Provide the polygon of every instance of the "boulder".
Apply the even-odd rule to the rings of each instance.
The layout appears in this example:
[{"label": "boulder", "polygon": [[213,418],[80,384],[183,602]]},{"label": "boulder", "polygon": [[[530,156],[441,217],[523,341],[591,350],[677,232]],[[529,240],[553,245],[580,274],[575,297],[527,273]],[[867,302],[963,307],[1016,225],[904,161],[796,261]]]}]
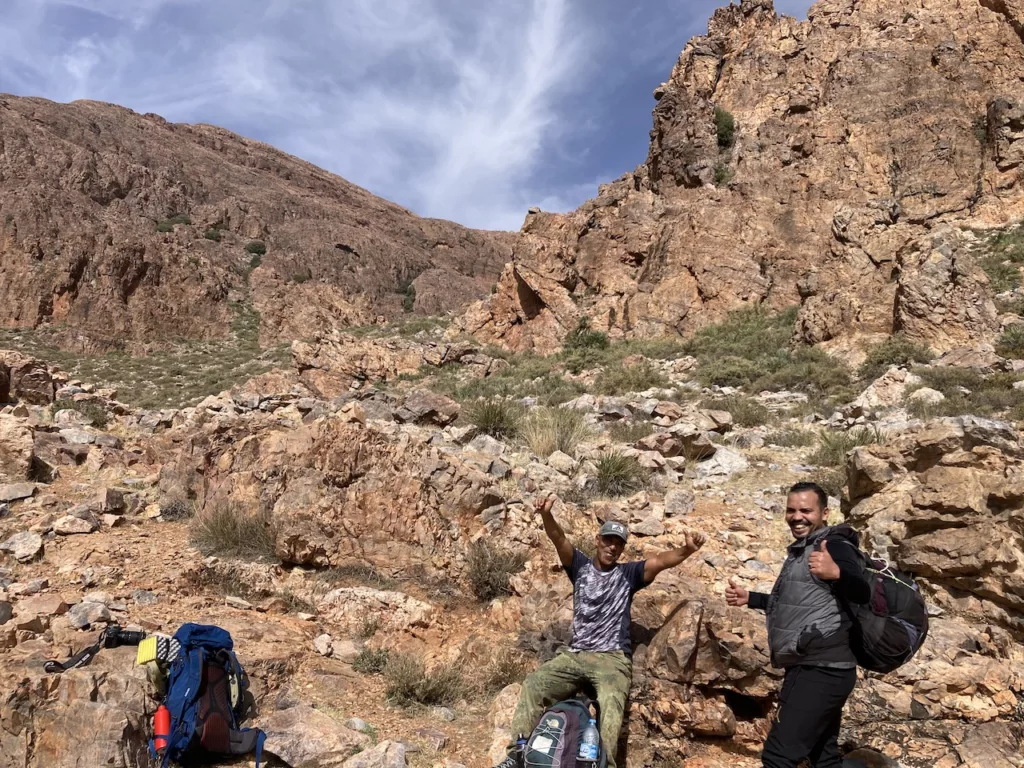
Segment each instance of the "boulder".
[{"label": "boulder", "polygon": [[906,399],[910,402],[919,403],[929,405],[935,405],[942,402],[946,399],[944,394],[937,390],[927,387],[923,387],[910,393]]},{"label": "boulder", "polygon": [[332,644],[332,637],[328,634],[321,634],[314,639],[313,644],[314,649],[320,656],[330,657],[333,651]]},{"label": "boulder", "polygon": [[733,475],[748,469],[749,463],[742,454],[724,447],[719,447],[713,457],[697,464],[696,469],[699,479],[711,482],[722,482]]},{"label": "boulder", "polygon": [[401,422],[412,423],[421,425],[430,424],[443,427],[451,423],[458,417],[459,407],[457,403],[448,398],[426,390],[417,390],[410,393],[399,408],[394,411],[395,418]]},{"label": "boulder", "polygon": [[27,562],[32,560],[43,551],[43,541],[41,536],[34,532],[22,532],[9,538],[0,545],[0,551],[8,553],[20,562]]},{"label": "boulder", "polygon": [[36,405],[46,405],[53,402],[57,387],[50,370],[44,362],[15,351],[0,350],[0,364],[7,372],[9,394],[5,401],[11,397],[25,403]]},{"label": "boulder", "polygon": [[547,462],[550,467],[563,474],[570,475],[574,472],[577,466],[576,460],[572,457],[560,451],[556,451],[547,457]]},{"label": "boulder", "polygon": [[892,366],[881,376],[873,382],[853,401],[852,405],[860,411],[888,408],[899,406],[904,400],[908,387],[915,386],[921,383],[921,378],[902,368]]},{"label": "boulder", "polygon": [[0,502],[12,502],[28,498],[34,495],[37,486],[33,483],[23,482],[21,483],[16,483],[0,486]]},{"label": "boulder", "polygon": [[8,414],[0,414],[0,483],[7,482],[14,483],[28,479],[32,470],[34,454],[34,447],[32,430],[24,420]]},{"label": "boulder", "polygon": [[265,746],[266,751],[282,760],[292,768],[338,768],[348,765],[346,761],[366,747],[370,741],[368,736],[346,727],[325,713],[306,705],[301,704],[271,713],[260,725],[267,734]]},{"label": "boulder", "polygon": [[374,747],[351,758],[343,764],[343,768],[407,768],[406,755],[406,746],[401,743],[388,740],[382,742]]},{"label": "boulder", "polygon": [[118,513],[123,511],[125,507],[125,500],[123,492],[112,488],[102,488],[97,491],[96,502],[98,506],[98,511],[102,513]]},{"label": "boulder", "polygon": [[667,492],[665,496],[665,508],[664,512],[665,516],[670,518],[686,516],[695,510],[696,498],[693,492],[689,490],[675,488]]},{"label": "boulder", "polygon": [[93,517],[84,518],[69,514],[60,518],[53,523],[53,531],[60,535],[64,535],[87,534],[92,533],[99,529],[99,522]]},{"label": "boulder", "polygon": [[88,629],[95,623],[112,621],[112,616],[107,606],[101,602],[85,601],[72,606],[68,612],[68,616],[72,626],[78,629]]},{"label": "boulder", "polygon": [[17,605],[19,615],[29,615],[60,616],[67,612],[68,607],[60,595],[56,594],[49,594],[47,595],[40,595],[21,600]]}]

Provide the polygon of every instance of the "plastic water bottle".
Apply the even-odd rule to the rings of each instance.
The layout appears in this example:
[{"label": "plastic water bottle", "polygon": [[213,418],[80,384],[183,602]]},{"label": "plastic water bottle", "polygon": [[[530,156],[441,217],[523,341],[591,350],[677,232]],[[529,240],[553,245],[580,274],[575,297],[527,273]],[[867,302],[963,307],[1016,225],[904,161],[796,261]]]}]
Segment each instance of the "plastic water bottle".
[{"label": "plastic water bottle", "polygon": [[581,736],[579,745],[579,749],[577,759],[585,762],[596,763],[599,756],[599,745],[600,737],[595,719],[590,719],[589,724]]},{"label": "plastic water bottle", "polygon": [[516,756],[518,764],[520,767],[524,766],[525,756],[525,751],[528,740],[527,736],[521,733],[520,733],[516,741],[514,753]]}]

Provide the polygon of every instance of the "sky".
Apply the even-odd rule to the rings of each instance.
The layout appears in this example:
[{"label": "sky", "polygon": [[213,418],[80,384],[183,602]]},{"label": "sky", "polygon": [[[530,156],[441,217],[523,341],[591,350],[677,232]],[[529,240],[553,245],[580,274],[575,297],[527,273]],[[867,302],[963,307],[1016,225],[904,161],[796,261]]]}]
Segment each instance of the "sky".
[{"label": "sky", "polygon": [[[531,205],[550,211],[569,211],[597,193],[597,187],[631,170],[646,158],[654,88],[666,79],[689,37],[705,33],[713,9],[729,0],[5,0],[0,35],[0,93],[43,97],[61,102],[88,99],[117,103],[141,113],[154,112],[174,122],[215,124],[299,156],[417,213],[487,229],[518,229]],[[804,19],[811,0],[775,0],[776,11]]]}]

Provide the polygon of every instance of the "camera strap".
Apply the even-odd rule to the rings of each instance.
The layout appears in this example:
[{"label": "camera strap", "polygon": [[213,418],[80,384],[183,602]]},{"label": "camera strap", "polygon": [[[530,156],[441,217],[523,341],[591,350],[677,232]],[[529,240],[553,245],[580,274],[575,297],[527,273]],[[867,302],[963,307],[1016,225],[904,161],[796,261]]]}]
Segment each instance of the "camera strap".
[{"label": "camera strap", "polygon": [[83,649],[63,662],[53,659],[45,661],[43,667],[44,671],[50,674],[54,674],[88,665],[103,647],[116,647],[122,645],[139,645],[145,637],[145,633],[137,632],[121,631],[119,626],[113,625],[103,630],[100,634],[96,643]]},{"label": "camera strap", "polygon": [[52,674],[63,672],[71,669],[83,667],[89,664],[103,646],[103,635],[101,634],[100,640],[93,645],[83,649],[63,662],[56,660],[47,660],[43,667],[45,672]]}]

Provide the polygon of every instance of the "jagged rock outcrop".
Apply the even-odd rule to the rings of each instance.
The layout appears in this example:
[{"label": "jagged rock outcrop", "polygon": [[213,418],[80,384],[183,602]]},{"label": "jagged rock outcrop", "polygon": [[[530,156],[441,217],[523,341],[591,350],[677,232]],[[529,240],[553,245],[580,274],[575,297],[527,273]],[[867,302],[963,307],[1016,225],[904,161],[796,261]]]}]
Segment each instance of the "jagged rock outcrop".
[{"label": "jagged rock outcrop", "polygon": [[[68,328],[59,339],[66,345],[89,350],[162,343],[173,338],[212,338],[225,335],[233,319],[230,302],[251,302],[261,314],[263,340],[291,340],[342,324],[366,324],[401,313],[403,302],[414,298],[415,311],[432,314],[459,309],[475,297],[486,295],[507,258],[514,235],[473,231],[448,222],[420,218],[341,179],[268,146],[208,125],[173,125],[159,117],[89,100],[68,104],[0,95],[0,289],[0,327],[29,328],[50,324]],[[267,253],[261,257],[244,249],[254,240],[264,244]]]},{"label": "jagged rock outcrop", "polygon": [[942,607],[1019,633],[1023,632],[1024,584],[1019,566],[1024,558],[1024,543],[1020,535],[1024,501],[1024,449],[1019,434],[1006,423],[971,417],[955,417],[935,421],[902,434],[888,444],[860,447],[851,454],[849,466],[849,520],[865,534],[867,545],[891,562],[925,578],[934,590],[934,600]]},{"label": "jagged rock outcrop", "polygon": [[448,343],[436,341],[424,342],[400,338],[366,339],[335,330],[315,337],[309,341],[295,341],[292,346],[292,361],[301,381],[322,397],[333,397],[347,391],[354,385],[358,387],[368,383],[393,381],[403,375],[415,375],[422,367],[435,368],[458,364],[464,374],[482,377],[495,372],[508,365],[505,361],[485,355],[477,345],[461,341]]},{"label": "jagged rock outcrop", "polygon": [[[802,303],[796,340],[844,349],[903,327],[944,348],[961,338],[979,339],[994,333],[986,290],[961,257],[947,254],[950,266],[915,260],[914,254],[929,252],[927,231],[939,223],[998,226],[1024,214],[1019,158],[1024,150],[1019,83],[1024,72],[1019,5],[988,0],[908,6],[888,0],[821,0],[811,8],[806,23],[775,15],[771,2],[745,0],[714,12],[706,35],[690,40],[667,82],[658,87],[648,160],[631,174],[601,188],[597,197],[568,215],[531,212],[495,295],[469,308],[456,329],[515,349],[554,350],[582,316],[615,338],[688,334],[738,308],[761,304],[776,309]],[[931,326],[921,313],[934,302],[947,309],[967,298],[971,305],[946,316],[942,330]],[[715,108],[727,110],[736,122],[716,130]],[[915,277],[925,277],[927,297],[912,289]]]}]

